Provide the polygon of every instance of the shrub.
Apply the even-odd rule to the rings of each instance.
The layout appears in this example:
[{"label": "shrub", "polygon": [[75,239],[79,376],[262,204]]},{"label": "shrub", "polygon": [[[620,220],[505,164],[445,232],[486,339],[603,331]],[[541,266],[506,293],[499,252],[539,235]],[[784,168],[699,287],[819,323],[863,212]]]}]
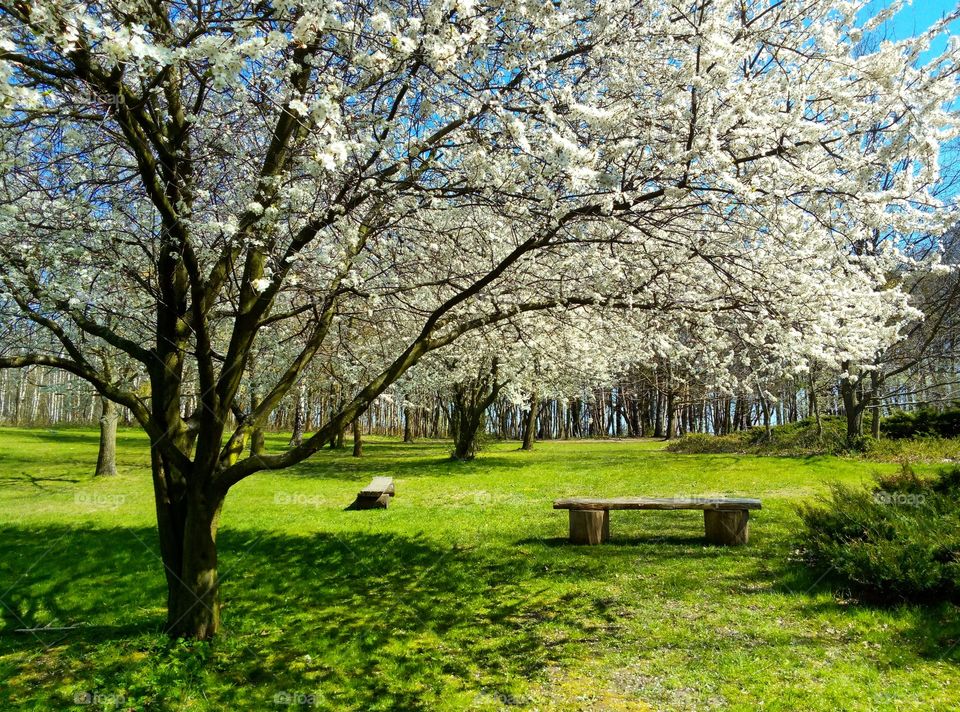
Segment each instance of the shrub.
[{"label": "shrub", "polygon": [[836,484],[821,502],[799,508],[803,527],[798,551],[807,564],[840,580],[863,599],[888,602],[911,600],[919,601],[941,599],[960,600],[960,467],[934,477],[922,478],[905,465],[897,475],[878,478],[869,490]]},{"label": "shrub", "polygon": [[731,453],[776,456],[844,455],[861,457],[877,461],[943,462],[960,460],[960,439],[935,436],[918,436],[910,438],[883,438],[878,440],[865,436],[852,443],[847,440],[845,419],[838,416],[822,416],[820,430],[812,417],[797,422],[773,427],[772,436],[768,438],[765,428],[757,427],[723,436],[704,434],[689,434],[669,443],[666,449],[670,452],[688,454],[714,454]]},{"label": "shrub", "polygon": [[960,460],[960,439],[956,438],[928,437],[916,437],[900,439],[885,439],[875,440],[871,438],[865,440],[862,456],[872,460],[889,462],[894,461],[924,462],[935,463]]},{"label": "shrub", "polygon": [[912,412],[899,411],[881,420],[881,429],[884,434],[891,438],[899,439],[904,438],[927,437],[954,438],[960,435],[960,408],[955,407],[942,411],[937,411],[927,408],[923,408]]},{"label": "shrub", "polygon": [[793,423],[773,427],[769,438],[765,427],[756,427],[722,436],[697,433],[685,435],[667,446],[667,451],[679,453],[737,453],[767,455],[806,455],[845,452],[848,448],[845,438],[845,420],[835,416],[826,416],[821,419],[822,433],[818,431],[815,419],[809,418]]}]

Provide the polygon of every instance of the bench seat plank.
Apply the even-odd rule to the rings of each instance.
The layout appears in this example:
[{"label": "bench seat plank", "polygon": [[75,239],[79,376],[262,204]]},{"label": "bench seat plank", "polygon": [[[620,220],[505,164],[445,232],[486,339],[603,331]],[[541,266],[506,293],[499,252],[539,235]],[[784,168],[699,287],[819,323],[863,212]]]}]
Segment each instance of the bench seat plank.
[{"label": "bench seat plank", "polygon": [[553,509],[586,510],[742,510],[761,509],[761,501],[757,499],[743,498],[711,498],[707,497],[677,498],[621,497],[617,498],[569,498],[556,500],[553,505]]},{"label": "bench seat plank", "polygon": [[393,478],[389,477],[376,477],[358,493],[360,497],[368,497],[377,498],[384,494],[394,495],[395,490]]}]

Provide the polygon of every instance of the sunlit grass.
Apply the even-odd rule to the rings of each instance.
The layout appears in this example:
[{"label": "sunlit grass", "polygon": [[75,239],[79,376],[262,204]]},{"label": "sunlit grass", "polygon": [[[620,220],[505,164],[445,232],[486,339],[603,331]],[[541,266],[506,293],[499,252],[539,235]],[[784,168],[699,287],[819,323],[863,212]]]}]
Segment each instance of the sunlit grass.
[{"label": "sunlit grass", "polygon": [[[856,606],[789,562],[797,501],[818,494],[831,479],[855,483],[898,466],[824,457],[800,459],[666,454],[658,442],[553,442],[526,454],[513,443],[493,444],[472,464],[451,462],[448,443],[370,440],[360,461],[347,451],[326,451],[294,470],[253,476],[230,492],[220,535],[224,634],[211,646],[169,645],[162,635],[164,585],[157,551],[146,439],[135,431],[121,432],[118,478],[93,479],[97,435],[91,430],[0,430],[0,708],[67,709],[86,691],[104,708],[216,710],[305,708],[370,710],[557,709],[955,709],[960,703],[958,612],[953,607],[880,609]],[[752,516],[751,545],[735,549],[706,546],[698,512],[614,512],[611,543],[597,548],[566,544],[566,513],[551,510],[553,498],[573,495],[733,495],[762,497],[763,509]],[[369,477],[393,475],[398,492],[387,511],[343,511]],[[45,626],[70,629],[23,633],[15,630]],[[281,449],[286,439],[272,435],[269,446]]]}]

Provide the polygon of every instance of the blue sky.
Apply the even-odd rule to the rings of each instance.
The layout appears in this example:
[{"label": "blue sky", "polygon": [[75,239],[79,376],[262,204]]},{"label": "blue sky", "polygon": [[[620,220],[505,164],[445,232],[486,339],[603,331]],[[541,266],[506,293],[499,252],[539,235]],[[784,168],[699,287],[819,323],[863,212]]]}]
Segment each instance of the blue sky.
[{"label": "blue sky", "polygon": [[[905,7],[886,25],[885,30],[890,39],[902,39],[913,36],[925,30],[942,17],[957,8],[957,0],[913,0],[912,4]],[[932,46],[931,50],[922,57],[921,61],[928,59],[944,49],[948,38],[944,35],[938,38],[937,42]],[[874,0],[869,5],[865,14],[869,16],[891,4],[891,0]],[[950,25],[951,34],[960,34],[960,21],[956,21]]]}]

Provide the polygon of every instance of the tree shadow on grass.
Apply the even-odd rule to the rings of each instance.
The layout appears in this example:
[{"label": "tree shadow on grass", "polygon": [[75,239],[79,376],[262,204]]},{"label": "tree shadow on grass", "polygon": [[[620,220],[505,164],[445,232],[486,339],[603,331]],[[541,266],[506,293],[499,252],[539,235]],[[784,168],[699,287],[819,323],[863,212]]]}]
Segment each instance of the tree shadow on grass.
[{"label": "tree shadow on grass", "polygon": [[[296,537],[256,531],[223,531],[220,536],[224,634],[210,647],[210,661],[190,674],[182,649],[168,644],[162,636],[164,585],[152,528],[7,527],[0,528],[0,667],[14,671],[0,701],[22,704],[40,699],[69,704],[59,679],[42,671],[69,668],[80,689],[97,689],[145,705],[176,706],[177,700],[208,693],[221,706],[268,708],[278,693],[319,694],[325,709],[433,709],[441,697],[458,690],[509,688],[512,680],[532,678],[555,662],[556,651],[567,640],[550,625],[613,625],[617,619],[605,601],[545,584],[529,573],[523,555],[499,549],[484,552],[449,546],[417,536],[375,535],[357,532]],[[77,628],[64,631],[15,632],[44,626]]]},{"label": "tree shadow on grass", "polygon": [[[721,548],[708,545],[703,536],[685,535],[632,535],[620,536],[612,534],[610,540],[598,546],[608,547],[635,547],[639,548],[663,545],[673,547],[706,547],[712,550]],[[552,548],[571,548],[571,550],[588,552],[594,549],[590,546],[570,543],[569,537],[534,538],[529,538],[516,541],[517,545],[532,544],[538,544]]]},{"label": "tree shadow on grass", "polygon": [[40,491],[62,491],[61,488],[51,487],[49,483],[56,484],[78,484],[81,480],[65,476],[59,477],[38,477],[24,472],[18,475],[0,475],[0,487],[15,487],[19,488],[25,485],[29,485]]},{"label": "tree shadow on grass", "polygon": [[[99,432],[95,427],[86,429],[53,429],[21,430],[17,432],[19,436],[25,438],[32,438],[42,441],[63,444],[67,443],[88,445],[93,448],[97,448],[99,444]],[[116,438],[118,447],[135,449],[140,448],[149,449],[149,442],[142,431],[136,430],[118,429]]]},{"label": "tree shadow on grass", "polygon": [[[427,477],[450,476],[462,477],[474,474],[487,474],[492,470],[520,470],[528,464],[522,461],[494,455],[483,456],[469,462],[456,461],[447,455],[438,455],[434,449],[429,452],[431,456],[402,458],[391,457],[380,460],[371,452],[361,458],[354,458],[348,453],[320,453],[288,471],[287,476],[320,479],[353,480],[357,481],[366,480],[376,476],[388,476],[407,479]],[[387,450],[384,455],[393,455],[392,450]]]},{"label": "tree shadow on grass", "polygon": [[[956,663],[960,663],[960,606],[951,601],[906,602],[893,600],[884,602],[858,597],[851,587],[851,583],[834,570],[812,567],[791,557],[785,546],[779,556],[768,556],[762,563],[763,574],[769,578],[770,586],[764,589],[747,589],[748,593],[768,593],[777,592],[795,596],[801,601],[802,608],[812,616],[839,613],[856,617],[865,612],[894,613],[910,622],[902,631],[890,633],[898,638],[903,649],[911,650],[921,658]],[[888,661],[890,666],[906,666],[911,664],[910,656]]]},{"label": "tree shadow on grass", "polygon": [[[821,607],[838,605],[815,594],[829,588],[806,573],[770,561],[771,549],[705,547],[699,537],[628,538],[599,547],[573,547],[562,538],[521,540],[514,545],[467,548],[420,536],[355,532],[297,537],[256,530],[225,529],[220,536],[224,633],[213,645],[186,648],[169,644],[162,635],[164,586],[153,528],[0,527],[0,668],[7,682],[0,686],[0,708],[64,708],[74,692],[60,680],[66,668],[77,688],[122,696],[135,708],[173,709],[205,696],[214,708],[271,709],[278,694],[312,696],[319,709],[434,709],[440,706],[468,709],[479,688],[508,695],[517,680],[537,679],[576,650],[616,636],[629,607],[600,583],[628,566],[680,577],[678,595],[704,583],[704,569],[722,585],[771,583],[794,595],[813,618]],[[912,609],[904,644],[926,657],[945,657],[942,646],[959,637],[934,610]],[[728,647],[770,644],[763,633],[727,636],[716,644]],[[80,626],[68,631],[17,633],[19,627]],[[744,605],[743,593],[730,593],[730,605]],[[778,593],[762,586],[753,593]],[[713,569],[697,566],[713,559]]]}]

